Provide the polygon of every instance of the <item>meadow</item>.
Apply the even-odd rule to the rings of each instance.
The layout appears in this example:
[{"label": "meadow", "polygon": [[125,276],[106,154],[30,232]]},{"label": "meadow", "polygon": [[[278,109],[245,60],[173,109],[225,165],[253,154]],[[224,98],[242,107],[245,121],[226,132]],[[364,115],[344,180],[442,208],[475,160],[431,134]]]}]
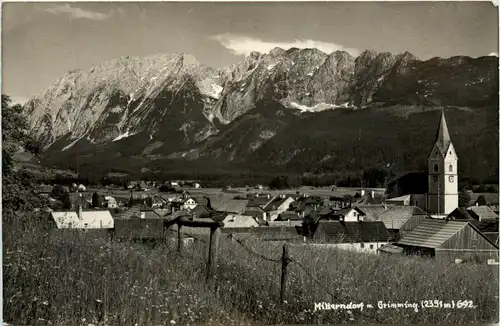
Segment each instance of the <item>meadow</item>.
[{"label": "meadow", "polygon": [[[224,325],[354,323],[489,323],[498,321],[498,267],[482,265],[446,265],[425,259],[364,254],[299,245],[290,245],[290,256],[292,261],[288,267],[289,273],[284,304],[279,302],[282,243],[245,240],[244,247],[221,233],[217,255],[217,263],[213,277],[205,281],[207,250],[206,239],[201,238],[178,254],[174,244],[165,243],[154,249],[132,242],[108,242],[89,233],[43,231],[39,228],[22,229],[11,226],[4,231],[4,263],[3,268],[4,320],[13,324],[91,325],[193,325],[197,324]],[[390,309],[338,310],[314,311],[314,304],[319,302],[340,303],[359,302],[370,303],[376,307],[379,300],[404,303],[425,300],[472,300],[477,307],[472,309],[419,309],[418,313],[411,309]]]}]

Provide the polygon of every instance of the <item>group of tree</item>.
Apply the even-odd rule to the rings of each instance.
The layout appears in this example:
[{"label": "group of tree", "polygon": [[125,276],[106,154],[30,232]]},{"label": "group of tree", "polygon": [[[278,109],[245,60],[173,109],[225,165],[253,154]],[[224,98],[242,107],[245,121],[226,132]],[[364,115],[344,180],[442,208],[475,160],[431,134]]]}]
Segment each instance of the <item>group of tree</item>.
[{"label": "group of tree", "polygon": [[2,182],[2,214],[3,222],[7,224],[15,220],[20,220],[32,214],[34,210],[47,204],[45,201],[38,197],[35,191],[38,182],[33,175],[25,170],[16,168],[15,155],[20,151],[27,151],[34,150],[35,145],[29,136],[27,118],[23,110],[22,106],[13,104],[10,97],[2,94]]}]

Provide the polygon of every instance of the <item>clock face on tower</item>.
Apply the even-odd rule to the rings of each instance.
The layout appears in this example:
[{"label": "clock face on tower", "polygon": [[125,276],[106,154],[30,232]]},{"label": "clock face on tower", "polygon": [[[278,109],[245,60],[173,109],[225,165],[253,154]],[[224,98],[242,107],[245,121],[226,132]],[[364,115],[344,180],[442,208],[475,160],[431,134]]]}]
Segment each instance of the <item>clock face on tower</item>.
[{"label": "clock face on tower", "polygon": [[449,182],[454,182],[454,176],[449,176]]}]

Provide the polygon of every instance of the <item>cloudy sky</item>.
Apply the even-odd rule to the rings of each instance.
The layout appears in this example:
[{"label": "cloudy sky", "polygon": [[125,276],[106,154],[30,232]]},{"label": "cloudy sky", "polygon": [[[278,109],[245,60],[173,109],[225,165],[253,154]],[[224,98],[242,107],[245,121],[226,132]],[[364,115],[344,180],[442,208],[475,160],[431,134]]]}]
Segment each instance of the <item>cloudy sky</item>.
[{"label": "cloudy sky", "polygon": [[274,47],[315,47],[329,53],[342,48],[355,56],[366,49],[398,53],[408,51],[423,60],[436,56],[448,57],[456,55],[483,56],[498,52],[498,10],[489,2],[385,2],[247,3],[122,3],[46,3],[3,3],[2,23],[2,93],[10,95],[17,101],[22,101],[41,91],[66,72],[73,69],[87,69],[101,62],[122,56],[143,56],[161,53],[185,52],[193,55],[202,63],[216,67],[221,67],[237,62],[251,51],[267,52]]}]

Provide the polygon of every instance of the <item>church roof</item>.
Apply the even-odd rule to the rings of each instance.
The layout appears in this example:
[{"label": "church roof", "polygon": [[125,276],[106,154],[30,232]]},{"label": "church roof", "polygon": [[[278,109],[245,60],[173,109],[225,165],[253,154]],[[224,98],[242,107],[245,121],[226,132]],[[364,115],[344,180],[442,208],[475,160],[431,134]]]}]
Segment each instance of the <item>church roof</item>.
[{"label": "church roof", "polygon": [[441,118],[437,133],[436,142],[442,153],[445,154],[447,151],[451,143],[451,139],[449,133],[448,128],[443,110],[441,113]]}]

